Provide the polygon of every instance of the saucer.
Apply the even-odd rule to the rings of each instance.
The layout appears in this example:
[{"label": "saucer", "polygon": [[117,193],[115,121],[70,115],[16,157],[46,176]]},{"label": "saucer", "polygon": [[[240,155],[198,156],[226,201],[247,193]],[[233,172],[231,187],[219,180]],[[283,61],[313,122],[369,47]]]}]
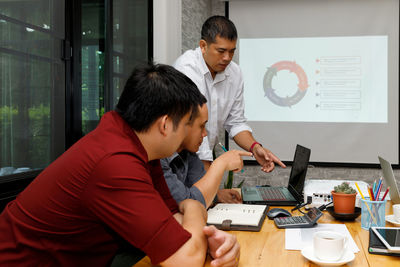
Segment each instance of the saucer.
[{"label": "saucer", "polygon": [[335,261],[328,261],[330,262],[320,260],[314,256],[313,247],[314,246],[309,246],[307,247],[306,247],[301,250],[301,254],[307,259],[321,266],[340,266],[350,262],[354,260],[355,256],[353,252],[351,250],[347,249],[345,251],[343,255],[339,260]]},{"label": "saucer", "polygon": [[355,207],[355,212],[350,214],[336,213],[334,211],[334,207],[333,206],[326,208],[326,209],[332,217],[333,217],[338,220],[347,221],[355,220],[361,213],[361,208],[357,207]]},{"label": "saucer", "polygon": [[395,225],[396,226],[400,226],[400,222],[398,222],[394,219],[394,215],[392,214],[390,215],[386,215],[385,217],[386,221],[391,223]]}]

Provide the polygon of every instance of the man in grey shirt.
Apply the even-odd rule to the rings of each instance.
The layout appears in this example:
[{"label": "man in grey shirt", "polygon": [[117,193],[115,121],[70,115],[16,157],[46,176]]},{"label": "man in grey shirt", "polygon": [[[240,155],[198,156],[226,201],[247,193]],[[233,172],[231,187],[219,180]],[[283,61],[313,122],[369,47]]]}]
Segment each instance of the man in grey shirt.
[{"label": "man in grey shirt", "polygon": [[187,135],[177,152],[170,157],[162,159],[161,163],[166,181],[170,190],[171,194],[178,203],[188,198],[200,201],[207,209],[214,200],[218,200],[218,202],[233,203],[240,203],[241,199],[240,195],[236,190],[228,189],[218,189],[226,166],[240,159],[241,156],[251,156],[252,154],[248,152],[234,150],[226,152],[217,158],[211,165],[208,171],[205,171],[203,163],[196,154],[204,138],[207,134],[205,126],[208,119],[208,112],[207,105],[203,104],[200,109],[200,114],[193,120],[188,128]]}]

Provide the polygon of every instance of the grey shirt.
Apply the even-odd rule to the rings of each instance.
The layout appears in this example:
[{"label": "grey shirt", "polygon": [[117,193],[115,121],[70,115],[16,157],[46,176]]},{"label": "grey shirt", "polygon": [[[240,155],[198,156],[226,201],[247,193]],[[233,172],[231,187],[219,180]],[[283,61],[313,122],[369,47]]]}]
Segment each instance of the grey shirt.
[{"label": "grey shirt", "polygon": [[186,199],[194,199],[199,201],[206,207],[205,199],[200,191],[194,184],[204,176],[205,172],[204,166],[202,162],[196,154],[185,150],[179,153],[175,153],[171,156],[167,158],[161,159],[161,164],[167,184],[171,193],[171,194],[176,201],[178,203]]}]

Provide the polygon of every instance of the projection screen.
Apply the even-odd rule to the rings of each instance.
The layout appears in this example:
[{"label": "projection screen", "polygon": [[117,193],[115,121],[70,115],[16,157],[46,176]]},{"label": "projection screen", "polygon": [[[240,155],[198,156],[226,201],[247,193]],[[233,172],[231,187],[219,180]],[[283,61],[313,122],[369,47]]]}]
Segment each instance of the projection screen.
[{"label": "projection screen", "polygon": [[[292,161],[296,143],[311,148],[311,162],[338,163],[373,164],[378,163],[377,154],[395,164],[399,164],[399,0],[270,0],[260,1],[235,0],[229,2],[229,17],[236,25],[239,37],[234,60],[239,63],[243,73],[244,83],[245,115],[256,139],[261,142],[283,160]],[[229,147],[236,147],[231,139]]]}]

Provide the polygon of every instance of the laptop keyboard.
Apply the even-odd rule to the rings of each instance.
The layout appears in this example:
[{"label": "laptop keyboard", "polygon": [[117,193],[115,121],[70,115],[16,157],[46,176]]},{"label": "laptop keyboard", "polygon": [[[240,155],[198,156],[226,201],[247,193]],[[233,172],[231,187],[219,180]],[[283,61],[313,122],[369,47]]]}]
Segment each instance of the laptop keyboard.
[{"label": "laptop keyboard", "polygon": [[263,200],[286,200],[286,198],[285,196],[279,188],[261,187],[263,188],[258,188]]}]

